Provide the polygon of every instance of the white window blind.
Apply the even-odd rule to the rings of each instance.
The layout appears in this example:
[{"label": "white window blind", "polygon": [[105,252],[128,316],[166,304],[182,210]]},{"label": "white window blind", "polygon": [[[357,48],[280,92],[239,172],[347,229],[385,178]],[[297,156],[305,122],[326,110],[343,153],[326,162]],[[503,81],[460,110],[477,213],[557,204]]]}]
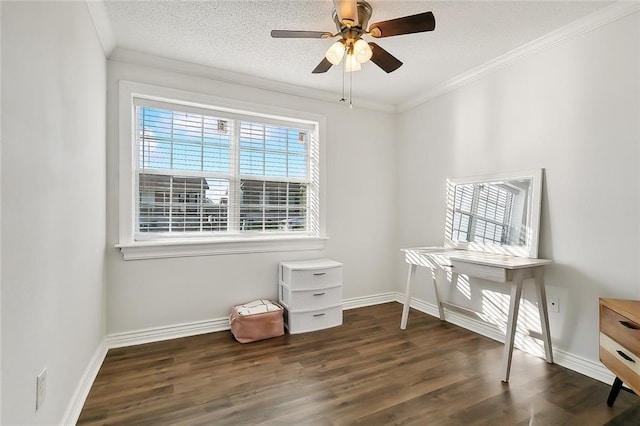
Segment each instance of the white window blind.
[{"label": "white window blind", "polygon": [[137,156],[135,166],[137,208],[136,213],[135,236],[138,240],[173,237],[223,236],[233,234],[255,235],[292,234],[317,236],[319,228],[318,190],[319,186],[317,134],[311,124],[264,117],[135,99],[135,129]]},{"label": "white window blind", "polygon": [[453,239],[459,241],[471,241],[471,236],[474,236],[472,242],[493,244],[491,243],[505,244],[509,237],[514,193],[506,189],[495,186],[475,185],[459,185],[456,189],[454,200],[453,233]]}]

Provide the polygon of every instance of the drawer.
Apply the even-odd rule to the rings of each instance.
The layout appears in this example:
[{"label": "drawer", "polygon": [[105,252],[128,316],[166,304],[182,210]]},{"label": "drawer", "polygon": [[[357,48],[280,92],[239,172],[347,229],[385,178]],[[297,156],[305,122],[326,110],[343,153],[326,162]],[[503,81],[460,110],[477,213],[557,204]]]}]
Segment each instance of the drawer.
[{"label": "drawer", "polygon": [[281,300],[284,304],[297,310],[304,310],[319,309],[342,304],[342,286],[340,285],[318,289],[298,290],[292,290],[285,284],[281,284],[282,289],[281,296]]},{"label": "drawer", "polygon": [[600,334],[600,358],[604,365],[608,367],[613,372],[626,384],[633,389],[636,393],[640,392],[640,356],[611,338],[602,332]]},{"label": "drawer", "polygon": [[286,284],[292,289],[317,289],[340,285],[342,284],[342,266],[337,266],[339,267],[296,270],[284,270],[282,276],[282,282]]},{"label": "drawer", "polygon": [[290,334],[295,334],[315,331],[338,326],[342,324],[342,305],[317,310],[305,311],[285,311],[285,321]]},{"label": "drawer", "polygon": [[506,282],[511,281],[511,272],[503,268],[477,264],[453,259],[450,260],[453,267],[452,272],[459,274],[463,274],[477,278],[484,279],[496,282]]},{"label": "drawer", "polygon": [[628,349],[635,354],[640,354],[640,324],[630,320],[624,316],[610,309],[606,306],[600,304],[600,331],[609,336],[615,341]]}]

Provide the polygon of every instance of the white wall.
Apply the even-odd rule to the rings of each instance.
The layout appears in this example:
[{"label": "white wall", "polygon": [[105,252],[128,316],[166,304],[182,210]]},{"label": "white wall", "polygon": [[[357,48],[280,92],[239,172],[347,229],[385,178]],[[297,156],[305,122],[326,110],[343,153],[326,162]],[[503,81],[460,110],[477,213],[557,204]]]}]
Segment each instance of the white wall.
[{"label": "white wall", "polygon": [[[2,8],[0,5],[0,225],[2,220],[2,175],[1,171],[2,159],[2,142],[3,138],[2,127],[2,58],[1,50],[2,42]],[[2,316],[0,313],[0,421],[2,418],[2,364]],[[0,308],[2,305],[2,248],[1,225],[0,228]]]},{"label": "white wall", "polygon": [[[2,225],[2,303],[1,307],[2,343],[2,424],[59,424],[85,370],[103,342],[105,333],[104,271],[105,223],[105,193],[106,61],[85,2],[2,2],[2,153],[1,157]],[[35,377],[43,368],[47,369],[46,399],[41,409],[35,412]]]},{"label": "white wall", "polygon": [[[640,298],[640,166],[639,87],[640,65],[640,15],[635,13],[598,29],[559,44],[401,114],[398,122],[399,206],[398,210],[399,246],[438,245],[443,241],[445,178],[538,168],[546,168],[543,197],[540,257],[553,259],[555,263],[546,273],[548,294],[560,297],[560,313],[551,314],[551,330],[554,347],[594,361],[598,360],[598,297]],[[480,289],[491,288],[486,282],[476,282],[476,291],[469,301],[456,292],[450,296],[456,302],[483,309]],[[424,285],[414,295],[431,303],[435,301],[430,285]],[[404,282],[405,267],[398,255],[396,282]],[[422,271],[418,279],[428,283],[428,277]],[[526,298],[533,300],[531,287]]]},{"label": "white wall", "polygon": [[[393,287],[395,224],[394,191],[396,187],[395,154],[395,114],[362,109],[356,105],[352,110],[337,102],[324,102],[221,82],[211,79],[123,62],[108,60],[108,66],[107,233],[108,255],[108,335],[227,317],[233,305],[255,299],[277,297],[277,266],[279,261],[328,257],[344,263],[344,298],[352,298],[387,292]],[[326,225],[329,239],[324,250],[314,251],[228,255],[133,261],[124,261],[115,246],[118,236],[118,159],[117,96],[119,79],[206,94],[233,100],[267,105],[325,115],[327,123],[326,148]],[[190,69],[189,64],[180,64],[181,69]],[[163,63],[157,57],[154,62]]]}]

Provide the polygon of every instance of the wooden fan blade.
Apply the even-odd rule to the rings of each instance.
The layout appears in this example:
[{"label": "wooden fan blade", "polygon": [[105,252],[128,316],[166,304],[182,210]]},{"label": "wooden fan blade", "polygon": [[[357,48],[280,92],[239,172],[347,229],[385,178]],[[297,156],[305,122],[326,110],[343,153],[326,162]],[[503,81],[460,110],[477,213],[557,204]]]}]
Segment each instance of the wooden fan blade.
[{"label": "wooden fan blade", "polygon": [[316,31],[308,31],[286,30],[271,30],[271,37],[276,38],[330,38],[334,35],[328,32]]},{"label": "wooden fan blade", "polygon": [[328,71],[331,67],[333,63],[329,62],[326,58],[323,58],[323,59],[316,67],[312,72],[313,73],[324,73]]},{"label": "wooden fan blade", "polygon": [[435,30],[435,18],[432,12],[426,12],[418,14],[394,19],[371,24],[369,31],[370,35],[377,38],[431,31]]},{"label": "wooden fan blade", "polygon": [[371,42],[369,44],[372,50],[372,54],[371,61],[373,62],[386,72],[390,73],[394,71],[404,64],[395,57],[375,43]]},{"label": "wooden fan blade", "polygon": [[336,12],[340,22],[348,26],[358,26],[358,21],[357,0],[334,0],[334,4]]}]

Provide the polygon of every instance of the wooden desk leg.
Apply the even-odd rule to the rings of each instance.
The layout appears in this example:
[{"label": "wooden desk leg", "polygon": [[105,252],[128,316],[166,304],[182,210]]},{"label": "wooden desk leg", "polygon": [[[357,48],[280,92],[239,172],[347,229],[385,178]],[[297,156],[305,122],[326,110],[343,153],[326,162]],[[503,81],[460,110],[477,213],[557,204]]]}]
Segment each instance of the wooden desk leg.
[{"label": "wooden desk leg", "polygon": [[518,316],[521,294],[522,293],[523,281],[522,273],[520,271],[516,271],[512,284],[508,319],[503,358],[503,382],[507,383],[509,379],[513,348]]},{"label": "wooden desk leg", "polygon": [[546,361],[549,363],[553,363],[553,356],[551,338],[550,333],[548,311],[544,281],[544,272],[542,268],[536,268],[534,271],[534,276],[538,307],[539,315],[541,326],[543,341],[545,349]]},{"label": "wooden desk leg", "polygon": [[410,305],[411,293],[411,286],[414,276],[415,276],[416,266],[415,264],[409,264],[409,268],[406,285],[404,305],[403,308],[400,329],[405,330],[407,326],[408,317]]}]

